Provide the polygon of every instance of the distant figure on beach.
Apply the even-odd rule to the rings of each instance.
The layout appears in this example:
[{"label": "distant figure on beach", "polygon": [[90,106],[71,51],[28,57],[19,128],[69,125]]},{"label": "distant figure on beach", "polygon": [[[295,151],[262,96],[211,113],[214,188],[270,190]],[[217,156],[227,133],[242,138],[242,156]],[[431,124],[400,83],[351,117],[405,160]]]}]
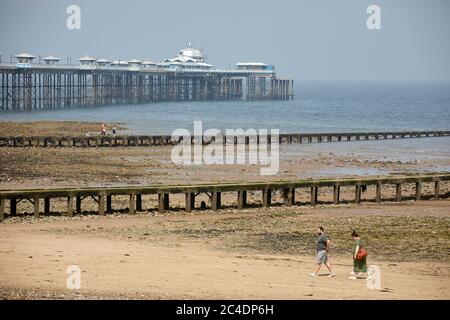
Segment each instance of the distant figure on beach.
[{"label": "distant figure on beach", "polygon": [[106,135],[106,127],[105,123],[102,123],[101,130],[101,135]]},{"label": "distant figure on beach", "polygon": [[312,273],[310,273],[310,276],[317,277],[321,268],[323,263],[327,267],[330,273],[329,273],[328,277],[334,277],[335,273],[332,270],[331,263],[328,262],[328,256],[330,248],[331,242],[329,238],[324,232],[324,227],[319,227],[315,230],[318,237],[316,242],[317,246],[316,262],[317,265],[315,271]]},{"label": "distant figure on beach", "polygon": [[[357,279],[357,276],[360,277],[365,273],[367,273],[367,261],[366,263],[367,252],[364,247],[363,243],[357,232],[354,229],[351,236],[354,242],[353,253],[353,270],[351,273],[350,279],[355,280]],[[366,279],[370,280],[370,276],[368,273]]]},{"label": "distant figure on beach", "polygon": [[115,137],[116,133],[116,125],[114,124],[112,128],[112,133]]}]

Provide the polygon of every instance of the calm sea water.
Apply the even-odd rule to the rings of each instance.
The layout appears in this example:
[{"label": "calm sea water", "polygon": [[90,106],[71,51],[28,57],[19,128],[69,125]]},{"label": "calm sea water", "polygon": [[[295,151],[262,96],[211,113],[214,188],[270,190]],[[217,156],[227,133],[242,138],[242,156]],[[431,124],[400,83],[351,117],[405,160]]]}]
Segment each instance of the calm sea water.
[{"label": "calm sea water", "polygon": [[295,81],[296,98],[292,101],[274,101],[206,102],[153,103],[133,105],[90,107],[72,109],[42,110],[30,112],[6,113],[0,114],[0,120],[30,121],[43,120],[100,121],[110,123],[125,123],[130,133],[141,134],[170,134],[175,128],[187,128],[192,130],[194,120],[203,120],[203,128],[278,128],[282,132],[323,132],[405,130],[450,130],[450,84],[398,83],[366,82],[307,82]]}]

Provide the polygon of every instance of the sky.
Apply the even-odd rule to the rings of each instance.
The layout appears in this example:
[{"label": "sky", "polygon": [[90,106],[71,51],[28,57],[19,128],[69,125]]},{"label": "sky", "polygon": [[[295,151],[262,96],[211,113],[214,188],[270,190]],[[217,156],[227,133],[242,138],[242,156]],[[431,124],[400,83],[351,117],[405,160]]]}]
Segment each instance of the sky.
[{"label": "sky", "polygon": [[[124,1],[102,0],[0,0],[0,51],[3,61],[9,61],[11,54],[26,52],[39,56],[55,55],[65,60],[68,55],[74,60],[86,54],[99,58],[116,59],[150,59],[157,62],[167,57],[172,57],[189,42],[204,49],[209,63],[225,67],[238,62],[257,61],[275,65],[279,75],[299,80],[365,80],[437,82],[450,82],[450,0],[235,0],[130,0]],[[368,5],[378,5],[381,10],[381,30],[369,30],[366,25]],[[78,5],[81,10],[80,30],[71,30],[66,27],[67,14],[66,10],[69,5]]]}]

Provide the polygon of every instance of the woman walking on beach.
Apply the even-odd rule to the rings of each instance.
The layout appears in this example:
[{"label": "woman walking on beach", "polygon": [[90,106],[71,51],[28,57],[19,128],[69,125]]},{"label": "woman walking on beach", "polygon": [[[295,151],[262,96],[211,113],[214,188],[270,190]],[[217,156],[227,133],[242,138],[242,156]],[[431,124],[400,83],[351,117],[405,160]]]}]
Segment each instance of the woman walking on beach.
[{"label": "woman walking on beach", "polygon": [[[357,279],[357,276],[361,276],[364,274],[362,273],[367,273],[367,260],[366,262],[367,252],[363,245],[363,243],[357,232],[354,229],[352,233],[352,238],[354,242],[353,253],[353,270],[351,273],[352,276],[349,278],[353,280]],[[368,275],[367,280],[371,277]]]}]

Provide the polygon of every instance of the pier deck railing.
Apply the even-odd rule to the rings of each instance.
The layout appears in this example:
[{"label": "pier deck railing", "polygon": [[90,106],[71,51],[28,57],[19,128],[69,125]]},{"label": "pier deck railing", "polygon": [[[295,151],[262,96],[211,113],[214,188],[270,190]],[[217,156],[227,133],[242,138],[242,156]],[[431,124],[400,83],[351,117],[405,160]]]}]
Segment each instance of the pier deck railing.
[{"label": "pier deck railing", "polygon": [[[182,141],[182,137],[173,141],[170,135],[133,135],[127,136],[119,135],[115,136],[109,135],[106,136],[96,135],[94,136],[81,136],[63,137],[51,136],[29,137],[0,137],[0,147],[120,147],[136,147],[157,146],[174,145]],[[450,131],[405,131],[403,132],[364,132],[342,133],[307,133],[279,134],[279,144],[335,142],[356,141],[378,140],[412,138],[429,137],[437,137],[450,136]],[[238,136],[226,142],[236,144],[243,143],[248,144],[253,141],[259,144],[260,142],[259,136],[254,137],[244,136]],[[202,143],[205,144],[211,143],[213,138],[209,137],[202,137]],[[196,137],[191,137],[191,143],[199,141]],[[269,136],[266,141],[271,142],[271,136]]]},{"label": "pier deck railing", "polygon": [[[17,216],[17,204],[23,200],[31,202],[34,207],[34,216],[38,217],[42,214],[50,214],[50,199],[61,198],[67,199],[67,207],[65,215],[74,216],[74,203],[76,207],[75,213],[82,213],[82,199],[93,198],[98,205],[98,214],[103,215],[113,211],[112,202],[112,196],[129,196],[129,202],[128,213],[133,214],[137,211],[142,211],[142,196],[147,195],[158,195],[158,211],[170,210],[169,196],[175,194],[185,194],[185,210],[189,212],[195,209],[195,197],[201,193],[206,193],[211,197],[211,210],[217,210],[221,208],[221,194],[225,192],[237,192],[237,208],[241,209],[247,206],[247,191],[262,191],[262,207],[269,207],[272,203],[272,192],[281,189],[285,205],[296,205],[296,189],[305,188],[310,189],[310,205],[317,205],[319,187],[333,187],[333,203],[337,205],[340,201],[340,187],[355,187],[355,192],[354,202],[358,204],[362,201],[361,195],[364,187],[371,186],[376,186],[376,195],[374,200],[378,203],[382,201],[382,186],[387,185],[396,185],[395,201],[402,201],[402,185],[407,184],[415,184],[415,194],[414,199],[420,200],[422,196],[422,183],[434,183],[434,198],[448,197],[448,193],[441,195],[440,184],[450,180],[450,173],[409,176],[393,176],[370,178],[327,179],[272,182],[232,183],[185,185],[169,185],[129,186],[86,188],[63,188],[41,189],[11,190],[0,190],[0,221],[5,218],[6,201],[9,201],[9,216]],[[40,199],[44,199],[44,211],[40,207]]]}]

